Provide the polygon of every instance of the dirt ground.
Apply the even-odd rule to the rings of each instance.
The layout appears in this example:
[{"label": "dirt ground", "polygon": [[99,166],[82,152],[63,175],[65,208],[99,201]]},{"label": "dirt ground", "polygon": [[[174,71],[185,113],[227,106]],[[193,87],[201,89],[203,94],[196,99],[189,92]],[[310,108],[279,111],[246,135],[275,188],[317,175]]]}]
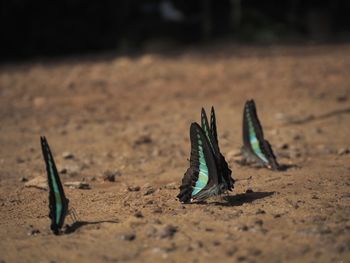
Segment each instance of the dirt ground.
[{"label": "dirt ground", "polygon": [[[0,263],[23,262],[47,263],[60,262],[350,262],[350,138],[349,134],[350,110],[350,45],[318,46],[313,45],[244,47],[225,44],[216,44],[209,47],[192,48],[162,53],[147,52],[133,57],[108,55],[33,62],[0,66]],[[187,168],[190,149],[189,128],[191,122],[199,121],[201,106],[209,110],[213,104],[216,110],[220,146],[237,180],[234,191],[228,196],[208,199],[206,204],[183,205],[176,198],[182,177]],[[26,187],[24,181],[46,175],[39,142],[39,135],[46,136],[54,154],[63,182],[83,180],[90,184],[91,190],[65,188],[65,192],[78,216],[78,222],[69,234],[56,236],[49,230],[48,205],[48,191]],[[279,162],[290,167],[286,171],[278,172],[241,166],[234,161],[242,143],[242,111],[245,101],[251,98],[255,99],[266,137],[271,142]],[[116,176],[115,182],[102,180],[108,173]],[[72,224],[72,219],[68,216],[65,223]],[[73,156],[69,159],[64,152],[70,152]]]}]

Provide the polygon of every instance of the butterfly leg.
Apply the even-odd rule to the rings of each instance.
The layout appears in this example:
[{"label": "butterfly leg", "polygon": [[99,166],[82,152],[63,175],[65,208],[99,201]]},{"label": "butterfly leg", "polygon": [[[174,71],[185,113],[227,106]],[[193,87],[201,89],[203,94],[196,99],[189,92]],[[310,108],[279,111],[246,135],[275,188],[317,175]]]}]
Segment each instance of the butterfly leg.
[{"label": "butterfly leg", "polygon": [[69,213],[70,216],[73,222],[74,223],[78,221],[78,219],[76,211],[74,208],[70,208]]}]

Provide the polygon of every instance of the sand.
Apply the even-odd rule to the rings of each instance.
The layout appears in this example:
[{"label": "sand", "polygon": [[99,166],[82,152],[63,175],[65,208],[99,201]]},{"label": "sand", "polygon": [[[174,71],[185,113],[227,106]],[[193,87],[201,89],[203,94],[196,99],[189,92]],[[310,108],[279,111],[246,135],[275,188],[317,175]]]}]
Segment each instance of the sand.
[{"label": "sand", "polygon": [[[350,110],[350,45],[313,45],[244,47],[225,43],[209,47],[189,48],[167,53],[148,52],[135,56],[107,55],[44,60],[2,65],[0,70],[0,262],[195,262],[350,262],[350,138],[349,134]],[[176,198],[182,177],[187,168],[190,149],[189,128],[191,122],[199,121],[201,106],[209,110],[213,104],[216,110],[220,148],[233,172],[233,177],[237,180],[234,191],[227,196],[208,199],[206,203],[186,205],[180,203]],[[77,214],[78,222],[70,233],[59,236],[52,235],[48,213],[48,191],[25,187],[24,181],[46,175],[40,147],[39,135],[46,136],[54,154],[63,182],[86,181],[92,189],[74,189],[65,187],[65,192]],[[270,141],[280,163],[289,167],[286,171],[278,172],[238,165],[235,160],[242,143],[242,111],[245,101],[254,98],[266,137]],[[106,174],[115,175],[115,183],[103,179]],[[73,220],[68,216],[65,223],[72,224]]]}]

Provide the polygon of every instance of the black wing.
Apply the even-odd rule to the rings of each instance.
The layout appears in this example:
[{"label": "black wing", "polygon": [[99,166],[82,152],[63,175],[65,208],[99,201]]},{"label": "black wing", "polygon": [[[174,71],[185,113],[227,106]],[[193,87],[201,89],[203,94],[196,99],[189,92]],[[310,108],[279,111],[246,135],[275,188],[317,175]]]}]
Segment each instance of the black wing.
[{"label": "black wing", "polygon": [[244,109],[243,118],[243,141],[245,149],[249,153],[253,154],[266,166],[274,170],[277,170],[279,166],[276,160],[276,158],[268,141],[264,139],[264,136],[262,127],[258,117],[254,100],[248,100],[245,105]]},{"label": "black wing", "polygon": [[203,107],[201,111],[201,126],[209,142],[215,156],[218,161],[220,158],[220,150],[217,141],[214,137],[209,126],[209,124],[207,116],[205,111]]},{"label": "black wing", "polygon": [[63,189],[53,157],[47,141],[45,137],[41,137],[41,144],[43,156],[45,161],[48,178],[49,192],[49,203],[50,213],[49,215],[51,219],[51,230],[56,234],[58,234],[64,223],[64,220],[68,210],[68,204],[69,200],[65,196]]},{"label": "black wing", "polygon": [[177,196],[181,202],[185,203],[189,203],[193,200],[201,201],[210,196],[214,194],[210,191],[218,185],[218,173],[214,156],[210,145],[206,135],[202,128],[196,123],[192,123],[190,129],[191,149],[190,166],[186,172],[182,180],[182,184],[180,187],[180,192]]},{"label": "black wing", "polygon": [[212,105],[211,111],[210,128],[211,133],[217,144],[218,144],[218,137],[217,132],[216,119],[214,107]]}]

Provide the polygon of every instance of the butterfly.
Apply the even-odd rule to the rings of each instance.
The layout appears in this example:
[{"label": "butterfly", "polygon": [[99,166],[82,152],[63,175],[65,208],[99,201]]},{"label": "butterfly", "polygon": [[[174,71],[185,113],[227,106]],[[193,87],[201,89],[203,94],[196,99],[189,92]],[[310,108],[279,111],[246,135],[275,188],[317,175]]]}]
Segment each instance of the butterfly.
[{"label": "butterfly", "polygon": [[48,178],[49,194],[49,207],[50,211],[49,216],[51,220],[51,229],[55,235],[59,234],[64,223],[65,217],[69,213],[68,209],[69,199],[66,198],[61,181],[49,146],[47,141],[45,137],[41,137],[41,144],[43,156],[45,161]]},{"label": "butterfly", "polygon": [[190,127],[191,152],[190,161],[190,166],[184,175],[180,188],[180,192],[177,196],[182,203],[190,203],[194,201],[200,202],[212,196],[219,195],[228,190],[232,191],[235,182],[231,175],[232,171],[230,170],[226,161],[219,148],[217,133],[215,112],[212,106],[211,113],[211,123],[209,127],[207,116],[204,109],[202,107],[201,118],[201,126],[197,123],[192,123]]},{"label": "butterfly", "polygon": [[245,105],[243,115],[243,146],[241,150],[245,163],[253,163],[257,166],[264,167],[274,170],[279,170],[279,166],[280,167],[272,150],[270,143],[266,140],[264,138],[262,127],[258,118],[255,104],[254,100],[248,100]]}]

